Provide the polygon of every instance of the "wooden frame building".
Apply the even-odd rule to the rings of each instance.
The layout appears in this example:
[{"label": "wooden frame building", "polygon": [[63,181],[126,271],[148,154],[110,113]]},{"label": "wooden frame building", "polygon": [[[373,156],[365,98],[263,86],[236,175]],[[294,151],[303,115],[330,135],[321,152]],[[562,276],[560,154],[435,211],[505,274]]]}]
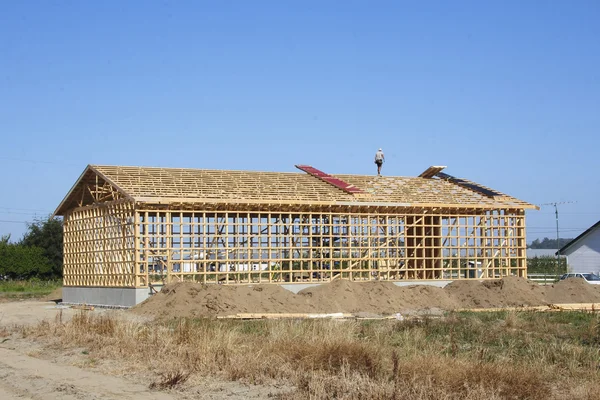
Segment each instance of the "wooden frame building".
[{"label": "wooden frame building", "polygon": [[431,167],[418,177],[389,177],[346,175],[331,176],[308,166],[298,166],[304,172],[286,173],[89,165],[54,213],[64,217],[64,298],[66,302],[131,306],[146,298],[152,286],[177,281],[229,284],[271,283],[282,284],[327,282],[334,279],[403,281],[418,280],[490,279],[510,275],[526,277],[525,210],[536,206],[463,179],[456,178],[441,172],[444,167]]}]

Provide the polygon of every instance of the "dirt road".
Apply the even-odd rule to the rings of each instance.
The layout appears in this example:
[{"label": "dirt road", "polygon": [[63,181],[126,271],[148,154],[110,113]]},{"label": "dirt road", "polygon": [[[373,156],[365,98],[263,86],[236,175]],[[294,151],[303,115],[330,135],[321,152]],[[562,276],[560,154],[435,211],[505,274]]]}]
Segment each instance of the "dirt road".
[{"label": "dirt road", "polygon": [[45,319],[52,321],[56,318],[57,314],[62,311],[62,315],[66,320],[76,313],[76,310],[70,308],[65,306],[59,306],[51,302],[45,302],[34,300],[19,300],[21,301],[7,302],[0,303],[0,327],[4,326],[8,326],[16,324],[23,325],[35,324]]},{"label": "dirt road", "polygon": [[160,400],[179,399],[219,400],[270,399],[276,393],[284,391],[280,388],[255,385],[246,385],[238,382],[224,381],[216,379],[207,379],[192,386],[187,386],[184,391],[164,392],[149,389],[147,383],[137,383],[121,377],[106,375],[100,372],[65,364],[37,358],[23,354],[27,344],[22,342],[17,344],[18,348],[6,346],[10,342],[0,343],[0,399],[5,400],[19,399],[32,400],[73,400],[120,399]]},{"label": "dirt road", "polygon": [[133,383],[119,377],[109,376],[72,366],[58,365],[52,362],[31,357],[7,348],[0,348],[0,399],[63,399],[67,400],[84,399],[140,399],[167,400],[175,398],[167,393],[151,391],[145,386]]},{"label": "dirt road", "polygon": [[[149,390],[147,385],[133,383],[123,378],[107,375],[97,372],[33,357],[27,354],[35,353],[39,345],[20,340],[14,336],[0,340],[0,399],[135,399],[175,399],[171,394]],[[44,320],[54,321],[58,317],[65,321],[71,318],[78,310],[48,302],[23,300],[12,302],[4,302],[0,304],[0,328],[18,325],[32,325]],[[110,312],[115,310],[99,310],[96,312]]]},{"label": "dirt road", "polygon": [[[149,390],[149,382],[157,378],[137,376],[127,378],[111,375],[112,370],[118,370],[119,360],[109,360],[109,368],[81,368],[76,365],[86,366],[85,361],[88,357],[80,351],[64,350],[48,347],[46,343],[22,338],[14,328],[20,326],[32,325],[44,320],[53,321],[60,318],[64,322],[80,311],[66,306],[58,306],[52,302],[45,302],[34,300],[21,300],[0,303],[0,340],[0,400],[19,399],[51,400],[56,399],[141,399],[145,400],[158,399],[187,399],[220,400],[267,399],[286,388],[250,385],[212,378],[203,378],[187,385],[181,390],[167,391]],[[91,312],[117,314],[127,319],[143,320],[147,318],[125,311],[98,308]]]}]

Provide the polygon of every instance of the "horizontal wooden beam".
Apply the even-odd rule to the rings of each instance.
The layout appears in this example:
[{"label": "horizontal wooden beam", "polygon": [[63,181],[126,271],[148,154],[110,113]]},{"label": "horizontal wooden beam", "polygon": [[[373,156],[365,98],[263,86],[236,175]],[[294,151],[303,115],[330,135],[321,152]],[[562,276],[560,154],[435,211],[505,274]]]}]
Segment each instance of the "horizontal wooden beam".
[{"label": "horizontal wooden beam", "polygon": [[211,198],[169,197],[136,197],[135,202],[153,205],[188,204],[195,204],[193,205],[208,204],[243,205],[266,205],[311,206],[341,206],[350,207],[413,208],[441,208],[466,209],[536,209],[533,205],[527,207],[516,204],[508,207],[500,203],[496,204],[475,204],[453,203],[425,203],[415,202],[411,203],[389,202],[359,201],[336,201],[326,202],[322,201],[258,200],[215,199]]},{"label": "horizontal wooden beam", "polygon": [[237,314],[222,316],[217,316],[217,319],[333,319],[354,318],[354,314],[344,313],[237,313]]}]

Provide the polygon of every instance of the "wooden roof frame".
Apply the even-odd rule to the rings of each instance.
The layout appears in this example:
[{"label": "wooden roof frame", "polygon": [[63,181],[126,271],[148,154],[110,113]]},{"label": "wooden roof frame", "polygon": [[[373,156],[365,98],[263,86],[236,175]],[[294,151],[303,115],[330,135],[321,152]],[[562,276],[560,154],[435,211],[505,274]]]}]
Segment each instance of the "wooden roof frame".
[{"label": "wooden roof frame", "polygon": [[[434,175],[446,167],[431,166],[418,177],[378,177],[359,175],[332,175],[357,187],[362,191],[359,195],[348,193],[310,174],[243,171],[235,171],[88,165],[56,209],[54,215],[65,215],[69,210],[93,204],[99,204],[111,200],[126,200],[134,203],[159,206],[184,205],[235,205],[239,207],[247,206],[314,207],[334,207],[391,209],[410,208],[493,209],[539,209],[539,207],[494,190],[499,196],[485,196],[438,178]],[[289,193],[280,196],[276,189],[285,187]],[[162,194],[163,185],[174,189],[166,195]],[[437,193],[451,200],[436,202]],[[102,189],[92,190],[87,186],[103,184]],[[264,196],[260,185],[269,190]],[[412,191],[403,186],[415,185]],[[221,182],[219,178],[227,178],[228,182]],[[428,188],[434,188],[433,193],[427,193]],[[209,182],[200,182],[206,176]],[[252,182],[254,177],[263,181]],[[304,188],[309,192],[303,193]]]},{"label": "wooden roof frame", "polygon": [[[74,198],[79,190],[85,190],[86,181],[85,179],[91,172],[112,186],[119,193],[125,198],[135,203],[135,199],[106,176],[91,165],[88,165],[81,174],[54,212],[52,216],[59,216],[64,215],[67,210],[74,207],[69,205],[73,204]],[[80,203],[77,207],[82,207]]]}]

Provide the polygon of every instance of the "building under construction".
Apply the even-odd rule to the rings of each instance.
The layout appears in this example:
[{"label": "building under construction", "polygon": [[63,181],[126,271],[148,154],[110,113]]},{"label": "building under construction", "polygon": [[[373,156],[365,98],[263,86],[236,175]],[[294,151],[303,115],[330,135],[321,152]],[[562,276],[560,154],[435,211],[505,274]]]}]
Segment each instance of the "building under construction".
[{"label": "building under construction", "polygon": [[507,275],[526,276],[525,210],[536,206],[478,184],[442,173],[443,167],[430,167],[418,177],[387,177],[352,175],[329,175],[309,166],[297,166],[302,172],[288,173],[88,165],[54,214],[64,217],[64,281],[63,298],[64,302],[131,306],[145,299],[153,288],[170,282],[185,281],[213,284],[304,284],[328,282],[334,279],[407,281],[412,280],[442,280],[499,278]]}]

